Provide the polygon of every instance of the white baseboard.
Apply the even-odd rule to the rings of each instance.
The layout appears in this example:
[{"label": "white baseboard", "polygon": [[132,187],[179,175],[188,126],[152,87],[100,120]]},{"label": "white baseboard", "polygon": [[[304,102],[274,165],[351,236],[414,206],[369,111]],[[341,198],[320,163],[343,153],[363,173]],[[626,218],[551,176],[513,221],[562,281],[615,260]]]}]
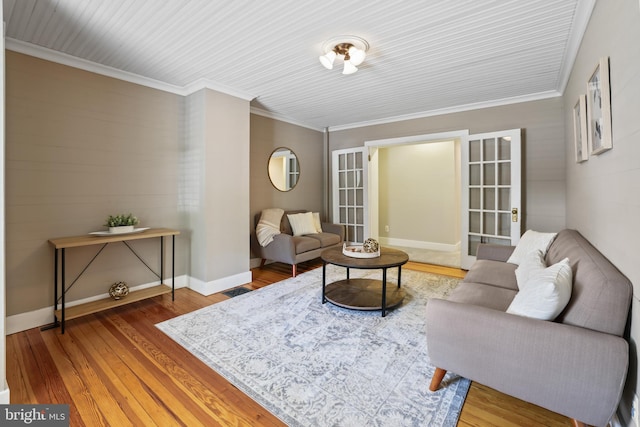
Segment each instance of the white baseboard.
[{"label": "white baseboard", "polygon": [[[40,309],[6,317],[5,329],[6,335],[8,335],[29,329],[43,326],[54,322],[54,307],[50,306]],[[108,293],[104,293],[91,297],[66,303],[66,307],[70,307],[110,297]],[[177,289],[188,286],[189,280],[188,276],[184,275],[175,277],[175,288]],[[131,292],[159,285],[160,281],[143,284],[130,288]],[[163,280],[166,285],[171,285],[171,278]]]},{"label": "white baseboard", "polygon": [[201,294],[206,296],[232,288],[248,283],[252,282],[252,274],[250,270],[246,272],[223,278],[214,280],[209,282],[205,282],[191,277],[189,288]]},{"label": "white baseboard", "polygon": [[10,392],[9,387],[6,381],[5,380],[4,389],[5,390],[0,391],[0,404],[10,404]]},{"label": "white baseboard", "polygon": [[420,249],[437,250],[435,251],[451,252],[460,251],[461,243],[459,242],[455,244],[447,244],[434,242],[420,241],[413,240],[392,238],[384,237],[379,237],[379,243],[383,246],[387,245],[392,246],[401,246]]}]

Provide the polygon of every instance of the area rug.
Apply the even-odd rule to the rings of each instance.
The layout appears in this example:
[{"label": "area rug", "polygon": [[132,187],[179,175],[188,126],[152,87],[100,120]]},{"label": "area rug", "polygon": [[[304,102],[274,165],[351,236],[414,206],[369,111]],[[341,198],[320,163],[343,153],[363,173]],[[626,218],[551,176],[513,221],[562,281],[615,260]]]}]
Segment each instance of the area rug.
[{"label": "area rug", "polygon": [[[429,364],[424,320],[426,303],[429,298],[446,296],[458,283],[457,279],[402,269],[402,285],[407,295],[401,306],[389,311],[384,319],[379,311],[357,311],[321,303],[322,268],[318,268],[295,277],[160,323],[157,327],[288,425],[293,426],[455,426],[470,384],[469,380],[448,373],[441,388],[435,393],[427,390],[435,367]],[[329,265],[327,269],[328,282],[345,278],[345,269]],[[351,277],[380,277],[380,270],[352,270]],[[396,284],[397,269],[389,269],[388,280]]]}]

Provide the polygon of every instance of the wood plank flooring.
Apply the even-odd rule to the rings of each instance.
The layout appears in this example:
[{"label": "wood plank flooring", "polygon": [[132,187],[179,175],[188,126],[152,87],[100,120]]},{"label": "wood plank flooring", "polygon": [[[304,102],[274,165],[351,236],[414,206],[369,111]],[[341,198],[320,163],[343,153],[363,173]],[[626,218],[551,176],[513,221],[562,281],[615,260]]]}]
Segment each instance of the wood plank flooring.
[{"label": "wood plank flooring", "polygon": [[[228,299],[222,293],[205,297],[184,287],[176,291],[175,302],[169,294],[68,321],[65,334],[60,334],[59,329],[44,331],[33,329],[7,336],[7,377],[12,403],[70,403],[71,426],[283,426],[283,423],[153,326],[159,322]],[[459,420],[459,426],[571,426],[569,419],[497,392],[473,382]],[[258,289],[291,276],[291,266],[275,263],[253,271],[253,282],[243,287]],[[461,277],[465,271],[409,262],[404,268]],[[299,274],[322,265],[316,260],[298,265]]]}]

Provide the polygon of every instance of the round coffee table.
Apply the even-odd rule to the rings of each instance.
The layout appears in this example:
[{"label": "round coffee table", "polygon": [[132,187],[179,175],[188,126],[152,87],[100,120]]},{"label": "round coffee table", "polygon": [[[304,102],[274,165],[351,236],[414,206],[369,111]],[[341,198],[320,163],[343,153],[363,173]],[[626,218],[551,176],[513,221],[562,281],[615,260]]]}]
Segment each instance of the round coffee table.
[{"label": "round coffee table", "polygon": [[[386,316],[386,310],[400,305],[405,296],[405,291],[401,287],[401,266],[408,262],[408,255],[403,251],[387,248],[380,248],[381,256],[373,258],[355,258],[344,255],[341,247],[334,247],[321,252],[321,258],[323,262],[323,283],[322,303],[329,302],[341,307],[357,310],[382,310],[382,317]],[[332,264],[347,268],[346,279],[326,284],[326,264]],[[350,279],[349,272],[350,268],[363,269],[382,269],[382,280],[375,279],[359,278]],[[398,274],[397,287],[387,288],[387,269],[398,267]]]}]

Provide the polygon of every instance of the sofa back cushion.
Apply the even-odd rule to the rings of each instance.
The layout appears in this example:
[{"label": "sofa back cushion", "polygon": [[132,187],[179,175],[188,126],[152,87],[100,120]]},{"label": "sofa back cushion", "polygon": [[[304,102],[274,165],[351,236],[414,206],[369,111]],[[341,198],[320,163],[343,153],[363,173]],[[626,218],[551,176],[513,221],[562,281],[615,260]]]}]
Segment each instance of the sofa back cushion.
[{"label": "sofa back cushion", "polygon": [[[281,219],[280,226],[280,232],[286,234],[293,235],[293,232],[287,216],[288,214],[303,213],[309,212],[306,210],[289,210],[285,211]],[[261,216],[261,212],[254,215],[254,225],[256,228]]]},{"label": "sofa back cushion", "polygon": [[284,213],[281,223],[281,231],[286,234],[293,235],[293,230],[289,221],[288,215],[290,215],[300,213],[305,213],[309,211],[305,210],[289,210]]},{"label": "sofa back cushion", "polygon": [[563,323],[578,326],[598,331],[622,336],[625,328],[632,296],[632,286],[629,280],[579,233],[574,230],[564,230],[559,233],[547,252],[546,259],[548,265],[554,264],[568,256],[573,274],[573,286],[571,299],[565,309],[555,321]]}]

